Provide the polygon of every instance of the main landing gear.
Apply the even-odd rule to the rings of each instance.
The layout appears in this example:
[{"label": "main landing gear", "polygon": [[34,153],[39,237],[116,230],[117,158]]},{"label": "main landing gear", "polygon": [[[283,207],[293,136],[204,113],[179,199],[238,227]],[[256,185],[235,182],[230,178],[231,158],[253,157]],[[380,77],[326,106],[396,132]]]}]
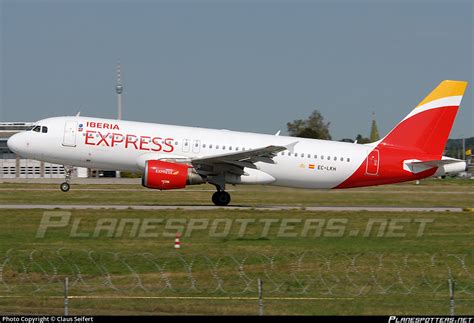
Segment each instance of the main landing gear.
[{"label": "main landing gear", "polygon": [[70,185],[72,174],[73,169],[72,167],[64,166],[65,172],[66,174],[65,178],[65,182],[64,182],[60,184],[60,188],[62,192],[68,192],[70,189]]},{"label": "main landing gear", "polygon": [[211,183],[216,187],[217,191],[212,195],[212,202],[217,206],[226,206],[230,203],[231,199],[230,194],[225,191],[225,182],[223,181],[215,181]]},{"label": "main landing gear", "polygon": [[212,195],[212,199],[213,203],[217,206],[226,206],[230,203],[231,199],[231,198],[230,194],[225,191],[219,190]]}]

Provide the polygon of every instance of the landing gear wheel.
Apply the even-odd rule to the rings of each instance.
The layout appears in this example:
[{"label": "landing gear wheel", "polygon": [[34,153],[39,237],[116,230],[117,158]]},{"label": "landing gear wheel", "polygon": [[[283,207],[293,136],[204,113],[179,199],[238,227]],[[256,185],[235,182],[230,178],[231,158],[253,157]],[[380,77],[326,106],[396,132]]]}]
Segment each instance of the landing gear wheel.
[{"label": "landing gear wheel", "polygon": [[65,165],[64,167],[65,173],[65,182],[64,182],[60,184],[60,188],[62,192],[68,192],[70,189],[70,184],[72,176],[73,168],[74,167],[70,166]]},{"label": "landing gear wheel", "polygon": [[212,199],[213,203],[217,206],[226,206],[230,203],[231,199],[230,194],[224,191],[217,191],[212,195]]},{"label": "landing gear wheel", "polygon": [[66,182],[64,182],[60,184],[60,188],[62,192],[68,192],[70,189],[70,184]]}]

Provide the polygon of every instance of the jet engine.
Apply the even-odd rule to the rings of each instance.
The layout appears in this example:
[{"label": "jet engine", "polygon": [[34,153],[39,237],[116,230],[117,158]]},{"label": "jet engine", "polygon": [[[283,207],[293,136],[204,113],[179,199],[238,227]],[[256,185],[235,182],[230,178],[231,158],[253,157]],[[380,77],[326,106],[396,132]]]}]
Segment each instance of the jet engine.
[{"label": "jet engine", "polygon": [[201,184],[206,181],[199,175],[195,171],[193,167],[186,164],[182,164],[157,160],[149,160],[145,162],[145,167],[142,179],[142,185],[148,188],[164,190],[177,189],[183,188],[187,185]]}]

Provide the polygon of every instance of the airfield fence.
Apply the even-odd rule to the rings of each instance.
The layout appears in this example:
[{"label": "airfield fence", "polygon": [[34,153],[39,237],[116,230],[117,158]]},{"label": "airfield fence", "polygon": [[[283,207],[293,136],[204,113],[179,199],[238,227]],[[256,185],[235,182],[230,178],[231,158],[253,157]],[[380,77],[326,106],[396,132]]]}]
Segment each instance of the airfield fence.
[{"label": "airfield fence", "polygon": [[310,251],[299,253],[228,254],[218,255],[190,254],[171,252],[167,254],[98,252],[90,250],[80,252],[61,249],[52,251],[36,250],[11,250],[0,256],[0,295],[28,295],[53,294],[62,295],[65,277],[69,277],[69,295],[118,294],[168,296],[200,295],[219,296],[257,296],[259,279],[265,282],[265,296],[348,297],[386,295],[448,295],[447,283],[449,279],[456,281],[456,295],[474,296],[474,253],[458,254],[388,254],[382,253],[340,254],[327,255]]}]

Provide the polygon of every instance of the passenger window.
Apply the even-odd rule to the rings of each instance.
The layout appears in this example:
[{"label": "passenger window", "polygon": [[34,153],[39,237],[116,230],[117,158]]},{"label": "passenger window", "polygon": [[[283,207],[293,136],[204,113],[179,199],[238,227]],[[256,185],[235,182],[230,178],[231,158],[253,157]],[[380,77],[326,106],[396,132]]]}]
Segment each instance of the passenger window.
[{"label": "passenger window", "polygon": [[347,162],[350,162],[350,158],[347,158]]},{"label": "passenger window", "polygon": [[337,161],[337,157],[334,157],[334,161]]},{"label": "passenger window", "polygon": [[324,159],[324,155],[321,155],[321,159],[323,160]]},{"label": "passenger window", "polygon": [[216,145],[216,149],[219,149],[219,145]]},{"label": "passenger window", "polygon": [[40,128],[42,127],[39,126],[35,126],[33,129],[34,132],[40,132]]},{"label": "passenger window", "polygon": [[224,151],[226,149],[224,145],[222,148]]},{"label": "passenger window", "polygon": [[317,155],[314,155],[314,159],[317,159]]},{"label": "passenger window", "polygon": [[48,128],[45,126],[43,126],[42,129],[42,133],[47,133],[48,132]]},{"label": "passenger window", "polygon": [[344,160],[342,156],[340,159],[341,162]]},{"label": "passenger window", "polygon": [[330,160],[330,156],[329,157],[328,155],[327,160]]},{"label": "passenger window", "polygon": [[234,149],[237,151],[239,151],[239,148],[237,147]]},{"label": "passenger window", "polygon": [[229,150],[232,150],[232,146],[229,146]]},{"label": "passenger window", "polygon": [[201,147],[206,148],[206,144],[202,144],[204,145]]},{"label": "passenger window", "polygon": [[308,153],[307,158],[311,158],[311,155],[309,154]]}]

